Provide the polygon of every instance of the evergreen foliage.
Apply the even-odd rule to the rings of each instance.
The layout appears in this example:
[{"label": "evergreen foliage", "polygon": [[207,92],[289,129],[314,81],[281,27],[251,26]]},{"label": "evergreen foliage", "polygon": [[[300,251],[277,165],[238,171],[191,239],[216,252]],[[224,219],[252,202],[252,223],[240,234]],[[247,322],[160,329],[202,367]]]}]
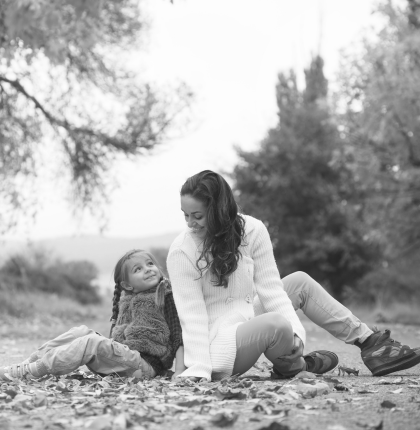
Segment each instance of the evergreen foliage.
[{"label": "evergreen foliage", "polygon": [[280,74],[277,87],[277,98],[279,121],[277,127],[271,129],[258,150],[249,152],[238,150],[240,162],[233,172],[239,202],[245,213],[252,215],[264,221],[268,227],[273,243],[274,251],[282,276],[298,270],[305,271],[329,289],[340,300],[343,296],[345,287],[352,285],[371,268],[376,255],[372,245],[363,240],[363,233],[357,221],[357,211],[350,208],[347,199],[355,193],[352,185],[351,174],[337,159],[342,147],[341,139],[327,103],[328,85],[323,73],[323,59],[316,56],[305,73],[307,87],[302,91],[298,91],[295,73]]}]

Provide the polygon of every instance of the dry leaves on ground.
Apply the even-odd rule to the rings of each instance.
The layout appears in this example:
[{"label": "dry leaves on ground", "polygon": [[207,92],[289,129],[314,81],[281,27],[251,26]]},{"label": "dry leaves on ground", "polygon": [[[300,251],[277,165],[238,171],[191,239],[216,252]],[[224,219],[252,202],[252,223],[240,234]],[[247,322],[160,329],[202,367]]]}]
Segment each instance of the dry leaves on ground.
[{"label": "dry leaves on ground", "polygon": [[[341,404],[356,403],[377,393],[380,386],[386,385],[393,398],[406,390],[413,390],[412,402],[419,402],[420,379],[399,377],[377,380],[372,378],[368,385],[357,378],[337,378],[331,374],[320,377],[304,371],[291,380],[271,380],[265,377],[229,378],[219,382],[202,383],[184,382],[173,382],[165,377],[144,381],[133,378],[122,378],[111,376],[103,378],[90,372],[79,371],[60,377],[45,377],[38,380],[22,380],[14,379],[1,385],[0,396],[0,428],[5,429],[61,429],[122,430],[128,428],[135,430],[172,427],[177,428],[199,429],[239,426],[245,424],[259,430],[287,430],[293,416],[293,423],[300,417],[338,412]],[[393,401],[384,398],[380,406],[385,409],[398,412],[404,410]],[[383,421],[356,423],[362,428],[381,430]],[[340,394],[348,397],[339,398]]]}]

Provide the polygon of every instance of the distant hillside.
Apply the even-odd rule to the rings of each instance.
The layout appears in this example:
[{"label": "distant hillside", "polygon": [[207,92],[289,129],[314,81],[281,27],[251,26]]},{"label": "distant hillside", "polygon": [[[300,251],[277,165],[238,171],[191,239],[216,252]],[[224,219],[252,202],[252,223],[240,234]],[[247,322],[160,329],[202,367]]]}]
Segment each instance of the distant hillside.
[{"label": "distant hillside", "polygon": [[14,241],[4,242],[0,243],[0,263],[11,253],[18,252],[26,249],[30,246],[34,248],[40,247],[51,252],[51,257],[57,257],[65,261],[84,260],[90,261],[96,265],[99,271],[99,284],[104,288],[113,287],[112,278],[112,271],[118,259],[127,251],[135,248],[149,250],[159,248],[167,249],[179,232],[175,232],[162,235],[142,238],[109,238],[101,236],[92,236],[66,237],[42,240],[36,241],[30,244],[24,242]]}]

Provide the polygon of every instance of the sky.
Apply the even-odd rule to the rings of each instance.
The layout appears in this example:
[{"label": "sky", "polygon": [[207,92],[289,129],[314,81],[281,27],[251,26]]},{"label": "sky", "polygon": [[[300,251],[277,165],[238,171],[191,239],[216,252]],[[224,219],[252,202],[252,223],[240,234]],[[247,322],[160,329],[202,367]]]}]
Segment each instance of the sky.
[{"label": "sky", "polygon": [[[360,39],[362,31],[373,23],[374,17],[371,13],[375,1],[369,0],[197,0],[148,0],[143,0],[142,6],[151,23],[146,40],[139,49],[139,55],[133,59],[133,65],[142,79],[148,80],[167,90],[184,81],[194,92],[195,98],[188,112],[189,123],[172,132],[172,137],[152,154],[136,161],[119,161],[110,171],[120,185],[109,195],[109,205],[105,207],[108,223],[104,235],[110,237],[146,237],[179,231],[185,226],[180,208],[179,191],[186,178],[207,168],[223,174],[232,170],[238,160],[233,146],[248,150],[254,149],[277,120],[275,89],[278,73],[292,69],[298,71],[301,83],[304,69],[313,55],[320,53],[325,61],[325,74],[332,86],[339,67],[340,50],[351,46]],[[53,178],[43,184],[39,195],[42,203],[36,221],[23,224],[14,232],[13,238],[35,240],[45,238],[99,234],[99,221],[89,216],[75,217],[64,194]]]}]

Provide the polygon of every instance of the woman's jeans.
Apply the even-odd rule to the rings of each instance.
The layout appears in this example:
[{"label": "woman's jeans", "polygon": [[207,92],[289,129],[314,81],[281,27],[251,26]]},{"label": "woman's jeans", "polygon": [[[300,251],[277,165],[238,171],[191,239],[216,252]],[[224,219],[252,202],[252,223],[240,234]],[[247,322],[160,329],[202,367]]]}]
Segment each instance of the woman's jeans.
[{"label": "woman's jeans", "polygon": [[61,375],[69,373],[75,370],[80,366],[85,365],[95,373],[106,374],[116,373],[121,376],[131,376],[134,372],[140,368],[142,360],[139,351],[130,350],[127,346],[105,337],[83,325],[82,326],[73,328],[52,340],[48,341],[40,347],[31,357],[31,361],[37,359],[37,367],[42,375],[46,374]]},{"label": "woman's jeans", "polygon": [[[256,317],[242,324],[238,327],[236,336],[237,352],[233,370],[233,374],[242,374],[253,366],[262,353],[271,361],[276,372],[286,377],[295,375],[300,371],[306,369],[306,364],[302,357],[293,362],[288,362],[281,358],[291,354],[294,344],[294,333],[290,323],[278,313],[270,312]],[[337,338],[352,345],[356,340],[363,342],[373,332],[347,309],[326,292],[322,286],[305,273],[301,272],[296,272],[282,279],[284,288],[290,299],[295,310],[301,309],[308,318]]]}]

